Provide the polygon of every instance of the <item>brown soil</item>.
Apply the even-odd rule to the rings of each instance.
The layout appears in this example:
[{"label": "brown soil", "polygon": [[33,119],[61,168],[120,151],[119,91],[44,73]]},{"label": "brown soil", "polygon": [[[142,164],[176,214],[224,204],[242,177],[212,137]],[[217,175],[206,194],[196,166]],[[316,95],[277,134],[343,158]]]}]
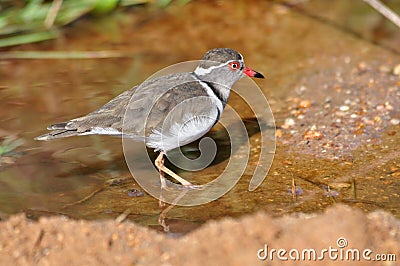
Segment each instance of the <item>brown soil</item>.
[{"label": "brown soil", "polygon": [[[258,251],[268,245],[268,250],[282,248],[288,251],[295,248],[299,250],[313,248],[319,253],[322,249],[331,247],[340,250],[336,241],[342,237],[347,241],[347,246],[341,250],[356,249],[362,251],[366,249],[372,250],[369,258],[375,258],[376,254],[394,254],[398,257],[400,242],[400,222],[387,212],[380,211],[364,214],[359,210],[343,205],[337,205],[328,209],[323,214],[315,215],[303,214],[289,215],[274,219],[262,212],[236,220],[228,218],[217,221],[211,221],[191,233],[179,238],[174,238],[128,222],[119,224],[114,221],[97,221],[93,222],[72,220],[62,217],[43,217],[37,222],[27,220],[24,214],[16,215],[0,223],[0,265],[202,265],[206,262],[216,265],[282,265],[275,252],[273,260],[268,257],[264,262],[257,257]],[[348,265],[365,265],[366,261],[362,257],[359,261],[331,260],[326,252],[325,260],[317,262],[323,265],[331,265],[341,263]],[[284,265],[295,265],[296,261],[289,259]],[[395,265],[395,262],[386,262],[378,265]],[[299,264],[308,263],[306,259]]]}]

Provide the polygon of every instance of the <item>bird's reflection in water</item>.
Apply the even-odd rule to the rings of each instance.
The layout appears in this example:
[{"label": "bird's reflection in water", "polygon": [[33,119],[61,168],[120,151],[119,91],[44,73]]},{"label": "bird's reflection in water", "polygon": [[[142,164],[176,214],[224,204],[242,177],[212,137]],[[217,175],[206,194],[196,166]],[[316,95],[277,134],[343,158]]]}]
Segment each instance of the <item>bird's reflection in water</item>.
[{"label": "bird's reflection in water", "polygon": [[190,188],[183,186],[181,187],[183,187],[180,193],[171,204],[167,207],[167,205],[166,203],[162,201],[163,197],[163,189],[161,190],[159,200],[160,207],[163,209],[160,214],[158,220],[159,225],[161,225],[163,229],[164,232],[169,232],[169,227],[167,223],[167,218],[166,216],[168,212],[178,204],[179,200],[181,200],[191,188]]}]

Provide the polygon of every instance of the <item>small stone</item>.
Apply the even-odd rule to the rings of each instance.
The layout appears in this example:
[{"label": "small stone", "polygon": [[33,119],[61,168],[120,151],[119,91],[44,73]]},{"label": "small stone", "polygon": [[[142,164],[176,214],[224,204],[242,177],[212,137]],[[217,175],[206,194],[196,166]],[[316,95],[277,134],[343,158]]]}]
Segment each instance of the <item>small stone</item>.
[{"label": "small stone", "polygon": [[382,73],[389,73],[391,72],[391,68],[390,67],[386,65],[383,65],[379,67],[379,71]]},{"label": "small stone", "polygon": [[374,121],[366,117],[364,117],[363,116],[362,121],[367,125],[373,126],[374,125]]},{"label": "small stone", "polygon": [[303,134],[303,140],[310,140],[315,139],[319,140],[323,138],[323,133],[320,131],[315,130],[311,129],[307,131]]},{"label": "small stone", "polygon": [[287,118],[286,120],[285,118],[285,122],[283,126],[282,124],[282,128],[286,129],[295,125],[295,122],[293,118]]},{"label": "small stone", "polygon": [[400,76],[400,64],[399,64],[395,66],[393,70],[393,74],[396,75]]},{"label": "small stone", "polygon": [[388,102],[385,102],[385,106],[386,110],[391,111],[394,109],[392,105]]},{"label": "small stone", "polygon": [[360,71],[365,71],[367,67],[367,64],[364,62],[360,62],[358,65],[359,72]]},{"label": "small stone", "polygon": [[344,101],[345,105],[351,105],[352,103],[353,102],[349,99],[347,99]]},{"label": "small stone", "polygon": [[295,89],[298,94],[302,94],[303,92],[307,90],[307,87],[303,85]]},{"label": "small stone", "polygon": [[336,111],[335,114],[336,116],[341,117],[346,116],[346,113],[342,111]]},{"label": "small stone", "polygon": [[397,178],[398,177],[400,177],[400,171],[398,171],[393,173],[390,175]]},{"label": "small stone", "polygon": [[358,135],[360,135],[364,133],[365,125],[366,124],[364,124],[360,122],[356,124],[357,128],[353,131],[353,134]]},{"label": "small stone", "polygon": [[390,124],[395,125],[399,125],[400,124],[400,120],[395,118],[393,118],[390,120]]},{"label": "small stone", "polygon": [[334,89],[336,92],[341,92],[342,90],[343,89],[339,86],[335,86]]},{"label": "small stone", "polygon": [[301,113],[302,115],[302,111],[298,110],[294,110],[290,112],[293,116],[297,118]]},{"label": "small stone", "polygon": [[302,100],[298,105],[299,108],[309,108],[311,105],[311,101],[307,100]]},{"label": "small stone", "polygon": [[340,109],[339,107],[340,111],[344,111],[344,112],[349,110],[350,109],[349,106],[343,105],[345,106],[341,106]]},{"label": "small stone", "polygon": [[378,105],[376,108],[376,110],[381,112],[385,110],[386,108],[382,105]]},{"label": "small stone", "polygon": [[282,133],[283,135],[282,130],[278,129],[277,129],[276,132],[276,137],[278,138],[282,137]]}]

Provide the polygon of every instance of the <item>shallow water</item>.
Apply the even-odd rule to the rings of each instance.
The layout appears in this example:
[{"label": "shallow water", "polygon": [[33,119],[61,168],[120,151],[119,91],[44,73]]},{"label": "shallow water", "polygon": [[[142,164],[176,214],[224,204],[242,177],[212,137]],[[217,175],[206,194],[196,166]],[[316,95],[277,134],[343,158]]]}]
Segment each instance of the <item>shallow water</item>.
[{"label": "shallow water", "polygon": [[[131,190],[143,191],[134,181],[124,161],[120,138],[97,136],[76,137],[48,142],[33,141],[34,137],[44,133],[47,125],[77,117],[94,110],[123,91],[142,81],[151,74],[168,65],[187,60],[196,60],[209,48],[229,46],[242,52],[248,65],[266,75],[268,79],[256,81],[269,100],[279,129],[291,115],[293,98],[310,99],[313,112],[317,112],[322,96],[317,91],[323,86],[334,87],[341,74],[360,68],[360,63],[365,63],[368,69],[365,79],[388,80],[393,83],[376,83],[383,88],[393,86],[395,98],[400,89],[399,78],[380,70],[381,66],[392,67],[400,62],[398,43],[400,36],[399,31],[360,1],[344,1],[334,1],[328,10],[324,1],[311,1],[294,7],[266,1],[218,1],[194,1],[184,7],[172,6],[162,11],[144,8],[112,13],[111,17],[83,19],[66,28],[58,40],[12,48],[12,51],[31,50],[40,51],[113,50],[122,51],[123,58],[94,59],[45,59],[41,60],[5,59],[0,61],[0,84],[1,112],[0,137],[22,140],[24,144],[1,158],[0,175],[0,211],[9,214],[24,211],[33,219],[43,215],[63,214],[74,218],[91,219],[113,219],[129,209],[128,219],[161,230],[158,220],[161,210],[157,200],[147,194],[132,198]],[[251,120],[252,113],[233,96],[229,104],[240,110],[243,117],[248,118],[246,124],[250,137],[250,160],[244,175],[235,187],[220,199],[197,207],[174,207],[166,215],[171,233],[188,232],[208,220],[228,216],[235,217],[261,210],[277,216],[291,212],[317,212],[337,202],[345,202],[369,211],[380,208],[387,209],[399,218],[400,196],[399,182],[400,164],[397,148],[400,144],[399,125],[384,126],[371,143],[364,141],[337,158],[324,158],[318,149],[297,148],[304,130],[296,124],[294,133],[277,139],[277,150],[272,168],[261,186],[253,192],[248,191],[249,181],[258,161],[260,134],[257,124]],[[216,163],[200,172],[181,172],[182,176],[195,183],[211,179],[223,171],[227,163],[229,143],[216,127],[210,134],[216,138],[219,150]],[[305,122],[307,126],[323,124],[325,120],[317,116]],[[357,90],[358,80],[346,85],[351,90]],[[303,84],[311,91],[305,94],[297,93]],[[399,115],[398,104],[390,113],[394,118]],[[293,180],[298,188],[294,195],[292,189]],[[191,145],[187,150],[196,150],[196,145]],[[371,132],[364,132],[367,140]],[[364,94],[355,95],[363,100]],[[341,142],[353,143],[352,139]]]}]

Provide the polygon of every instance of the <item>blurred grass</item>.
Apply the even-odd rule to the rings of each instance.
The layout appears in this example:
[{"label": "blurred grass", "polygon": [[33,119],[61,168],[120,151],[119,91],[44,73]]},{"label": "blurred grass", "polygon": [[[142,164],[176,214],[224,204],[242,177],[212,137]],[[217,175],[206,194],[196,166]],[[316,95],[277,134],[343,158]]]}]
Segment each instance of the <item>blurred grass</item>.
[{"label": "blurred grass", "polygon": [[0,167],[4,164],[10,164],[14,163],[16,158],[19,154],[15,153],[15,149],[19,147],[24,143],[23,139],[19,138],[15,136],[6,136],[0,144]]},{"label": "blurred grass", "polygon": [[8,154],[23,144],[23,141],[24,140],[13,137],[8,137],[4,138],[0,145],[0,157],[4,156],[4,155]]},{"label": "blurred grass", "polygon": [[[6,47],[58,38],[57,29],[70,23],[88,14],[101,15],[106,15],[117,8],[131,6],[149,4],[155,5],[161,9],[176,1],[168,0],[54,0],[50,1],[40,0],[28,0],[24,1],[12,0],[0,0],[0,47]],[[185,4],[191,0],[179,0],[178,3]]]}]

